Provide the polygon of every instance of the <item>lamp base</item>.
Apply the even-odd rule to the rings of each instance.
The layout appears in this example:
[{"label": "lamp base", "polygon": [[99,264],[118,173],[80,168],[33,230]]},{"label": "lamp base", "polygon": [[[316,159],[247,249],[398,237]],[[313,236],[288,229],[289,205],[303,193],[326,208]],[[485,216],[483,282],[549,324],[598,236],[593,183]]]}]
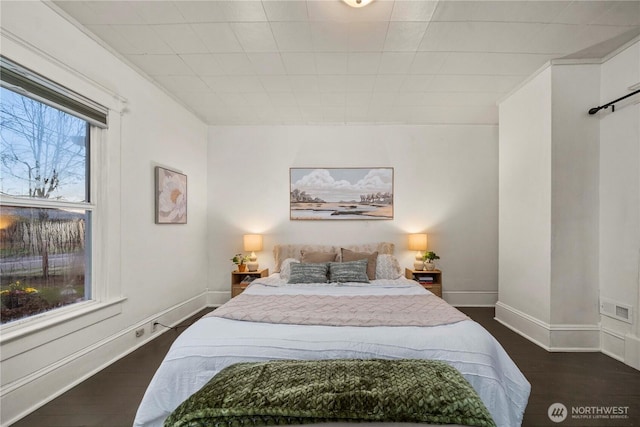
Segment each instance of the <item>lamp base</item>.
[{"label": "lamp base", "polygon": [[416,260],[415,262],[414,260],[414,270],[418,271],[422,271],[424,268],[424,263],[425,262]]},{"label": "lamp base", "polygon": [[253,272],[258,270],[258,266],[259,266],[258,262],[249,261],[248,263],[247,261],[247,265],[248,271],[249,271]]}]

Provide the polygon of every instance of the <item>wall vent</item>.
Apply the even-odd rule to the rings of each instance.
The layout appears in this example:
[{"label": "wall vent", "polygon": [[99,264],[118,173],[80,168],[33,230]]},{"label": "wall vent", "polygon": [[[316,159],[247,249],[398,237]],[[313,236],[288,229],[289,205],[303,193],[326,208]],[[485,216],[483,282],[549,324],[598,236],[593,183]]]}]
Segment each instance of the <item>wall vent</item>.
[{"label": "wall vent", "polygon": [[625,322],[631,324],[633,323],[633,312],[632,307],[627,305],[623,304],[607,299],[601,298],[600,303],[600,313],[603,315]]}]

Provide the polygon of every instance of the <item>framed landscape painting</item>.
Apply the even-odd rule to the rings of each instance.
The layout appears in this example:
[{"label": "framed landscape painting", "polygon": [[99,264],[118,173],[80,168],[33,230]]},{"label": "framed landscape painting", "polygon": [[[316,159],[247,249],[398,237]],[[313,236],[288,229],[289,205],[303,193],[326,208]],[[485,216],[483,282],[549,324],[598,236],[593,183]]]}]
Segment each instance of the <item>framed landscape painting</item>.
[{"label": "framed landscape painting", "polygon": [[390,166],[380,168],[290,168],[290,220],[386,220],[393,219],[393,178],[394,170]]},{"label": "framed landscape painting", "polygon": [[187,175],[158,166],[155,167],[155,220],[156,224],[187,224]]}]

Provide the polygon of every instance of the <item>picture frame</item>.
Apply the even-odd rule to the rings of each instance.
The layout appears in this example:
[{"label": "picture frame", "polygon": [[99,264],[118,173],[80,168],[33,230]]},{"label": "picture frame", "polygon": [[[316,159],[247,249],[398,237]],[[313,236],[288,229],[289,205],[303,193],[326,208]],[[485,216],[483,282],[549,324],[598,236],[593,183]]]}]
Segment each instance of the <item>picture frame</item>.
[{"label": "picture frame", "polygon": [[181,173],[161,166],[155,166],[155,224],[187,224],[187,175]]},{"label": "picture frame", "polygon": [[393,200],[394,180],[394,171],[393,167],[305,168],[291,167],[290,172],[290,220],[392,220],[394,216]]}]

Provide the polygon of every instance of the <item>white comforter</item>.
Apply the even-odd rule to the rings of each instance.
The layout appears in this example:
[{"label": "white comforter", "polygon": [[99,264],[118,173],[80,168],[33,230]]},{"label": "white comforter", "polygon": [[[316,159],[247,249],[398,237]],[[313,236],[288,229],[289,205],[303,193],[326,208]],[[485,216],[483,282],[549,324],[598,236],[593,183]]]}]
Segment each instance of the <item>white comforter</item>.
[{"label": "white comforter", "polygon": [[[388,359],[411,358],[443,360],[459,370],[477,391],[499,427],[520,426],[530,391],[529,383],[496,340],[480,325],[471,320],[435,327],[356,327],[310,326],[245,322],[207,316],[196,322],[177,338],[149,385],[137,413],[134,426],[161,426],[164,420],[179,404],[205,384],[223,368],[238,362],[291,359],[384,358]],[[256,280],[245,292],[253,294],[281,294],[302,293],[340,295],[408,295],[428,292],[414,282],[402,278],[395,281],[373,281],[370,286],[355,285],[325,286],[276,286],[285,284],[275,275],[265,280]]]}]

